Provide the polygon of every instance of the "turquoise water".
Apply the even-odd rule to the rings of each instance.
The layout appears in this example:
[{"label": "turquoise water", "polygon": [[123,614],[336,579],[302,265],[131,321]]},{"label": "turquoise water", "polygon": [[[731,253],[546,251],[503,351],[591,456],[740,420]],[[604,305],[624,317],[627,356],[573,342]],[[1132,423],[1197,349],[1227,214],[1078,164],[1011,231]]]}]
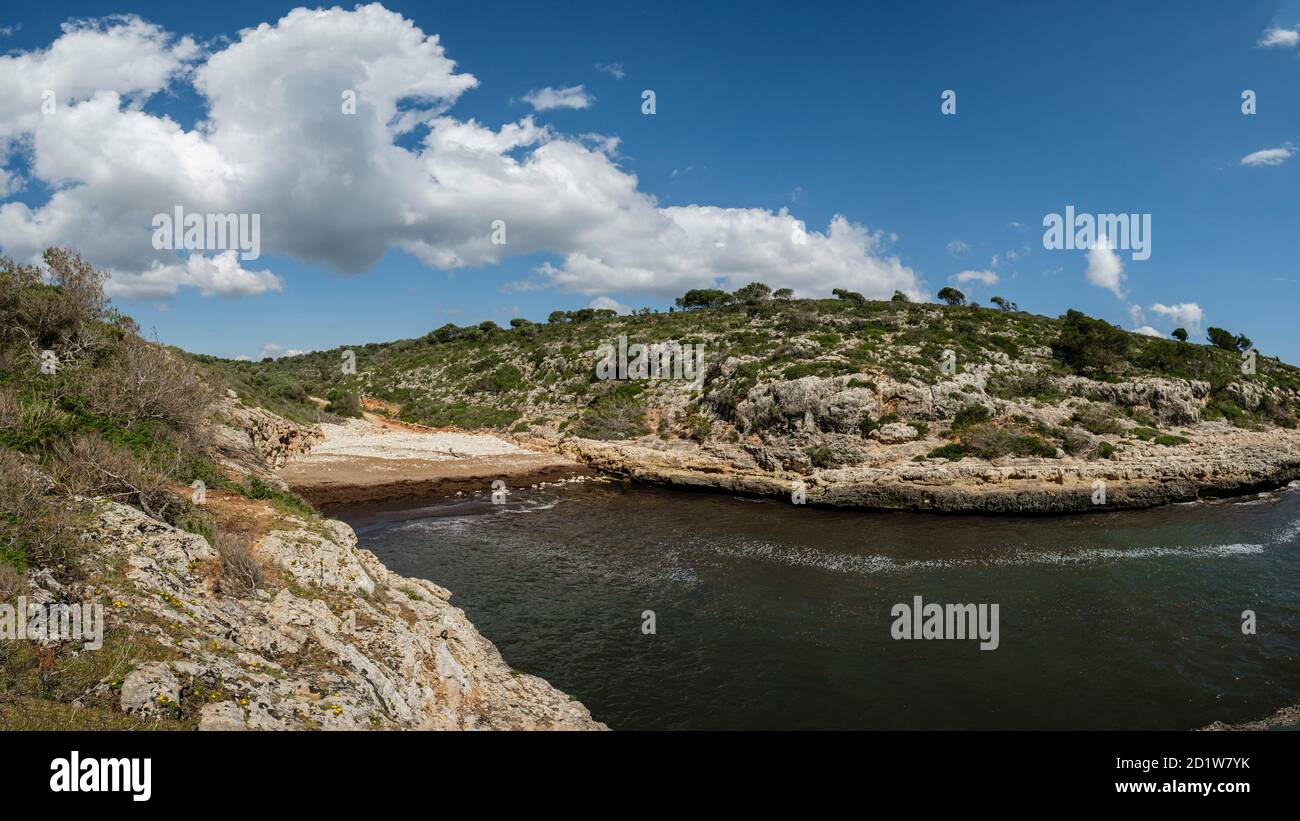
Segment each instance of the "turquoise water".
[{"label": "turquoise water", "polygon": [[[439,582],[516,669],[540,675],[577,698],[612,728],[1187,728],[1262,718],[1300,698],[1300,491],[1289,489],[1246,499],[1057,518],[941,517],[929,514],[838,512],[735,497],[598,483],[516,491],[504,505],[491,505],[488,495],[384,514],[341,514],[391,569]],[[927,602],[999,604],[999,647],[986,652],[971,640],[895,640],[891,608],[916,596]],[[1242,610],[1256,611],[1257,635],[1242,635]],[[655,611],[655,634],[642,633],[645,610]]]}]

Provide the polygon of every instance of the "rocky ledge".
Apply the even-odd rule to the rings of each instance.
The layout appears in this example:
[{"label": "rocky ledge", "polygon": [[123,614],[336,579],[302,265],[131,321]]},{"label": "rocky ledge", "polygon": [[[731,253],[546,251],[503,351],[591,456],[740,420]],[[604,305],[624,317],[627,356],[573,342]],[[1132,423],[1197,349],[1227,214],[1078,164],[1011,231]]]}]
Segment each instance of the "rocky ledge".
[{"label": "rocky ledge", "polygon": [[275,525],[256,542],[252,552],[266,573],[262,585],[239,597],[220,592],[218,554],[204,537],[171,527],[130,507],[95,499],[89,535],[98,544],[82,590],[67,590],[49,578],[35,580],[45,597],[64,601],[91,597],[107,603],[106,628],[131,633],[134,644],[159,650],[136,662],[122,680],[99,685],[130,714],[197,719],[198,729],[604,729],[581,704],[541,679],[510,669],[499,653],[449,601],[451,593],[431,582],[392,574],[371,552],[357,548],[355,533],[344,523],[322,518],[303,519],[272,512]]},{"label": "rocky ledge", "polygon": [[1246,431],[1216,421],[1187,425],[1188,441],[1173,447],[1147,442],[1133,442],[1119,459],[1005,457],[992,460],[925,458],[937,441],[897,442],[887,434],[868,443],[860,465],[838,468],[813,468],[788,444],[697,444],[648,438],[627,443],[573,438],[527,438],[520,441],[537,448],[552,449],[599,470],[648,483],[791,499],[796,488],[802,487],[806,504],[845,508],[922,510],[949,513],[1034,514],[1068,513],[1121,508],[1144,508],[1205,497],[1241,494],[1281,486],[1300,478],[1300,430]]}]

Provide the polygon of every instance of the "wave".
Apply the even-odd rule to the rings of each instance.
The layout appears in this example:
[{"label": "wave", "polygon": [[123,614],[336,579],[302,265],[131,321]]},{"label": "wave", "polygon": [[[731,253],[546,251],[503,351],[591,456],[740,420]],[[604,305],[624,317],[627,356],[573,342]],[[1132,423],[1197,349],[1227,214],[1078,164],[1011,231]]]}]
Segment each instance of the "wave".
[{"label": "wave", "polygon": [[811,567],[836,572],[857,574],[894,573],[920,570],[1010,566],[1087,564],[1136,559],[1175,558],[1219,558],[1251,555],[1263,552],[1266,546],[1262,544],[1232,544],[1178,547],[1090,548],[1065,551],[1029,551],[1007,556],[992,556],[968,559],[900,560],[877,554],[860,555],[832,553],[812,548],[792,547],[764,542],[747,542],[735,545],[711,545],[712,551],[722,556],[773,561],[792,566]]},{"label": "wave", "polygon": [[1290,544],[1296,542],[1300,537],[1300,518],[1291,520],[1274,534],[1274,544]]}]

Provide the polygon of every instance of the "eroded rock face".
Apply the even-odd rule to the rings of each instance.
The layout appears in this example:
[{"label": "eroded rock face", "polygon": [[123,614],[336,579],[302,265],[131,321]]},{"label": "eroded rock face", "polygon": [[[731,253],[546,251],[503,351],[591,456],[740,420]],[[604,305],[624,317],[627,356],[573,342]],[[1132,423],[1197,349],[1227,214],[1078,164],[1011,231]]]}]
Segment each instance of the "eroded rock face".
[{"label": "eroded rock face", "polygon": [[889,423],[873,431],[871,437],[884,444],[900,444],[918,439],[919,433],[916,428],[904,423]]},{"label": "eroded rock face", "polygon": [[1202,411],[1210,394],[1211,386],[1208,382],[1152,378],[1126,382],[1111,383],[1070,376],[1058,380],[1068,394],[1112,403],[1124,407],[1144,407],[1150,409],[1158,420],[1167,424],[1186,424],[1200,421]]},{"label": "eroded rock face", "polygon": [[[560,451],[600,469],[649,483],[711,489],[789,499],[796,482],[804,484],[807,503],[849,508],[932,510],[937,512],[1054,513],[1149,507],[1173,502],[1266,489],[1300,479],[1300,430],[1245,431],[1217,421],[1183,429],[1190,441],[1173,448],[1151,442],[1127,441],[1122,459],[1088,459],[1059,454],[1057,458],[1004,457],[990,461],[968,458],[952,461],[924,456],[939,440],[918,440],[896,445],[878,445],[878,452],[847,467],[813,468],[799,448],[787,440],[748,445],[744,458],[729,459],[725,450],[713,449],[708,454],[682,447],[657,449],[638,442],[605,442],[573,438],[554,443]],[[858,456],[847,447],[832,446],[849,438],[826,434],[817,439],[835,455]],[[1094,483],[1097,479],[1107,483],[1104,509],[1093,502]]]},{"label": "eroded rock face", "polygon": [[451,593],[429,581],[401,577],[388,570],[371,552],[357,548],[355,534],[344,523],[323,519],[289,519],[290,527],[268,533],[253,549],[266,571],[266,587],[243,599],[222,594],[211,581],[216,554],[204,538],[172,528],[132,508],[100,500],[95,503],[90,536],[99,547],[92,560],[121,570],[108,578],[121,578],[101,594],[114,603],[105,614],[106,628],[125,627],[175,652],[179,659],[135,664],[121,683],[120,707],[136,714],[179,713],[196,717],[201,729],[405,728],[416,729],[604,729],[584,707],[540,678],[512,671],[497,651],[449,601]]},{"label": "eroded rock face", "polygon": [[246,435],[253,451],[268,468],[277,469],[283,466],[289,459],[308,452],[314,443],[323,439],[323,435],[317,427],[300,425],[262,408],[246,406],[230,391],[219,405],[219,411],[228,421],[230,426]]}]

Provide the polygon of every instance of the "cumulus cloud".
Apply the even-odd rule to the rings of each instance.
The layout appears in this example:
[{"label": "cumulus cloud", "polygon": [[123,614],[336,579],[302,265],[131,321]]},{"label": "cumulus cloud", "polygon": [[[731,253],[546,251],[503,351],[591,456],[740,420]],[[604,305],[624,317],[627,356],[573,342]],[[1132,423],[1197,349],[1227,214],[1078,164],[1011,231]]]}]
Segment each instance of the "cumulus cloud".
[{"label": "cumulus cloud", "polygon": [[1119,298],[1124,298],[1122,284],[1124,276],[1122,263],[1115,251],[1113,243],[1106,237],[1102,235],[1087,252],[1087,266],[1084,277],[1092,284],[1109,290]]},{"label": "cumulus cloud", "polygon": [[594,66],[597,70],[611,75],[616,79],[620,80],[624,78],[625,72],[622,63],[609,63],[605,64],[599,63]]},{"label": "cumulus cloud", "polygon": [[631,308],[607,296],[601,296],[594,299],[589,303],[588,307],[596,309],[606,309],[613,310],[620,314],[627,314],[631,312]]},{"label": "cumulus cloud", "polygon": [[1204,319],[1204,311],[1196,302],[1186,302],[1172,305],[1157,303],[1150,306],[1150,310],[1169,319],[1174,324],[1186,327],[1193,331],[1198,331]]},{"label": "cumulus cloud", "polygon": [[[297,349],[285,349],[281,345],[274,343],[266,343],[254,359],[260,360],[268,357],[277,359],[284,357],[292,357],[302,355],[308,351]],[[244,361],[248,361],[250,357],[240,356],[236,360]]]},{"label": "cumulus cloud", "polygon": [[275,275],[267,270],[253,271],[242,268],[236,251],[230,250],[209,257],[201,254],[192,254],[182,261],[169,265],[158,265],[141,272],[122,272],[109,269],[112,276],[105,288],[110,297],[120,295],[141,298],[159,298],[174,295],[181,286],[196,287],[203,296],[247,296],[282,290],[282,281]]},{"label": "cumulus cloud", "polygon": [[977,283],[987,286],[991,286],[997,284],[999,280],[999,275],[990,270],[965,270],[951,277],[950,280],[959,284],[964,284]]},{"label": "cumulus cloud", "polygon": [[959,239],[955,239],[947,243],[946,247],[949,254],[956,256],[960,256],[970,252],[971,246],[967,243]]},{"label": "cumulus cloud", "polygon": [[1134,332],[1143,335],[1162,338],[1163,334],[1154,328],[1148,325],[1144,325],[1134,329]]},{"label": "cumulus cloud", "polygon": [[[675,296],[690,288],[761,281],[811,296],[840,287],[887,299],[897,288],[917,300],[926,298],[914,272],[886,250],[892,236],[835,215],[823,231],[809,230],[786,209],[726,208],[700,204],[663,207],[617,164],[617,139],[602,135],[568,136],[527,117],[495,127],[451,114],[458,99],[478,83],[447,57],[440,40],[377,4],[352,9],[293,10],[274,23],[244,30],[220,50],[201,56],[193,44],[131,17],[69,27],[49,49],[0,57],[0,85],[19,92],[0,96],[0,134],[22,140],[29,163],[21,171],[55,190],[44,204],[0,203],[0,244],[9,255],[34,259],[47,245],[73,245],[94,264],[111,271],[113,293],[157,298],[190,286],[206,294],[258,294],[282,287],[270,270],[245,270],[233,254],[189,255],[152,248],[150,225],[153,215],[182,206],[187,213],[260,214],[261,250],[353,274],[367,270],[392,249],[401,249],[435,270],[490,265],[512,256],[541,255],[545,261],[521,287],[553,287],[594,296],[612,293]],[[190,81],[204,107],[202,122],[192,129],[146,110],[149,99]],[[51,83],[61,90],[57,116],[40,116],[40,89]],[[345,113],[339,102],[353,92],[356,113]],[[500,220],[504,244],[492,241]]]},{"label": "cumulus cloud", "polygon": [[541,112],[556,109],[584,109],[589,107],[595,102],[595,98],[585,90],[585,86],[578,85],[564,88],[545,87],[531,91],[523,96],[523,100],[531,105],[536,111]]},{"label": "cumulus cloud", "polygon": [[1264,35],[1258,43],[1259,47],[1294,47],[1300,43],[1300,31],[1274,27],[1266,30]]},{"label": "cumulus cloud", "polygon": [[1255,151],[1245,156],[1239,161],[1242,166],[1274,166],[1282,164],[1294,154],[1294,149],[1288,146]]}]

